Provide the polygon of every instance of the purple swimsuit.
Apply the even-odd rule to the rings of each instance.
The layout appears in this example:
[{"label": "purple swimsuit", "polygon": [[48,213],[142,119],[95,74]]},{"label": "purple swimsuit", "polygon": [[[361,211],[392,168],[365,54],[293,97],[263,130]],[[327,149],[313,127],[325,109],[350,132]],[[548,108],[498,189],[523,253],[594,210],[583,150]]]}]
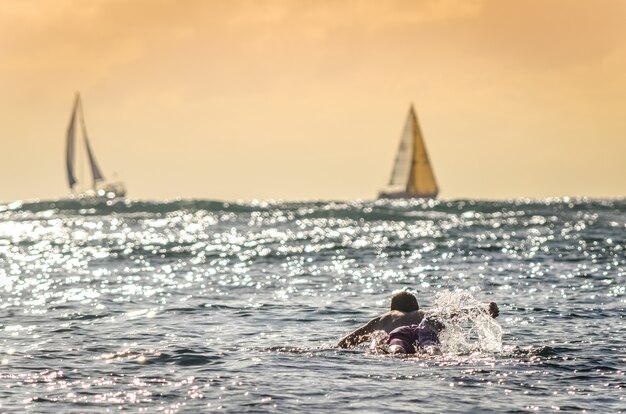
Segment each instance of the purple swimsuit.
[{"label": "purple swimsuit", "polygon": [[404,353],[411,354],[416,353],[415,343],[417,343],[420,348],[422,348],[439,344],[438,334],[444,326],[440,322],[424,318],[419,325],[408,325],[399,327],[391,331],[389,334],[388,344],[401,347],[404,351]]}]

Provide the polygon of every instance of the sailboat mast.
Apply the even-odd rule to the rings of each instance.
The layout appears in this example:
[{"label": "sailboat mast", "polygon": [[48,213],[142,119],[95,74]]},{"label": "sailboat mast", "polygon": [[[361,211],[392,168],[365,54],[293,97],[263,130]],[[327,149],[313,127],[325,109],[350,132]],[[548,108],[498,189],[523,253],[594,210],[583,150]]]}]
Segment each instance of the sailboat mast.
[{"label": "sailboat mast", "polygon": [[80,109],[80,119],[83,136],[83,140],[85,148],[87,155],[88,161],[92,176],[92,189],[95,191],[97,187],[97,182],[105,180],[98,165],[90,145],[86,128],[86,124],[84,118],[84,111],[81,100],[79,101]]}]

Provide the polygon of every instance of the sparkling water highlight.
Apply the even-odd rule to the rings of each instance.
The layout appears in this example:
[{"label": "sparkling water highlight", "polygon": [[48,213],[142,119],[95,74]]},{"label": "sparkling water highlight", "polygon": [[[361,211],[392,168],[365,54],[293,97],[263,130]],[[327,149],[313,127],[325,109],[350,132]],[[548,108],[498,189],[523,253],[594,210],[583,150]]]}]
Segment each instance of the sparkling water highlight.
[{"label": "sparkling water highlight", "polygon": [[[0,412],[313,412],[543,412],[550,411],[625,412],[626,200],[565,199],[488,201],[467,200],[441,201],[270,202],[228,203],[199,200],[163,202],[128,201],[101,203],[83,201],[19,202],[0,206]],[[338,338],[389,309],[390,294],[403,287],[415,290],[421,307],[432,309],[475,303],[498,302],[501,315],[494,321],[472,319],[461,323],[443,343],[442,355],[401,357],[371,353],[367,344],[351,349],[336,349]]]}]

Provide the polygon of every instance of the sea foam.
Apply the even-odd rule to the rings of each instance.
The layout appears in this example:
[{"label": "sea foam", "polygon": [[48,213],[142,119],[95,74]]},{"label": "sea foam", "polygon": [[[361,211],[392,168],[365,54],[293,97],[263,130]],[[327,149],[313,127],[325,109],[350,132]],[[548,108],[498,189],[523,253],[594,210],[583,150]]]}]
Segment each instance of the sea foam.
[{"label": "sea foam", "polygon": [[489,305],[476,299],[470,292],[462,290],[456,291],[442,290],[435,295],[435,306],[428,313],[433,314],[445,327],[439,334],[442,353],[460,354],[478,351],[487,352],[502,352],[502,328],[488,312]]}]

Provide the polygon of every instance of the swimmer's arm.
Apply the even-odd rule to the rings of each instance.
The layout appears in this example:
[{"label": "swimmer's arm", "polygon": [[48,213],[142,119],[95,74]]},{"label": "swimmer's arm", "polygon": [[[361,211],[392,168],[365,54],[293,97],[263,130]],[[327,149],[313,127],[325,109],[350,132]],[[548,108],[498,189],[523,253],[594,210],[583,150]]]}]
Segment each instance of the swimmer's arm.
[{"label": "swimmer's arm", "polygon": [[368,323],[353,331],[341,338],[336,347],[343,348],[348,348],[359,344],[368,340],[369,338],[368,334],[373,332],[378,329],[379,323],[381,318],[377,317],[369,321]]},{"label": "swimmer's arm", "polygon": [[495,319],[499,314],[499,309],[498,305],[494,302],[490,302],[486,307],[486,309],[481,307],[471,308],[464,309],[459,313],[454,313],[450,316],[454,318],[455,317],[460,316],[460,313],[461,313],[465,314],[476,310],[481,311],[481,312],[486,310],[489,314],[491,317]]}]

